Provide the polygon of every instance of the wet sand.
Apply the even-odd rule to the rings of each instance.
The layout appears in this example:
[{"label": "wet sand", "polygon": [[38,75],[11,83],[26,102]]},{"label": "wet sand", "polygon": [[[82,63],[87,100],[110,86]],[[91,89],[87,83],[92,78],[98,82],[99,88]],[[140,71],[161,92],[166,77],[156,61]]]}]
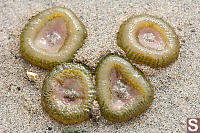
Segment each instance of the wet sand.
[{"label": "wet sand", "polygon": [[[186,131],[186,119],[189,117],[200,117],[200,35],[200,2],[196,0],[191,1],[187,0],[172,0],[168,1],[158,0],[140,0],[136,1],[126,0],[117,0],[119,1],[107,0],[102,1],[88,0],[84,1],[80,0],[36,0],[32,1],[22,0],[2,0],[0,3],[0,132],[10,133],[21,132],[25,133],[38,132],[42,133],[47,132],[51,133],[60,132],[65,126],[52,119],[42,108],[40,98],[41,94],[42,82],[48,71],[31,64],[22,57],[19,50],[20,44],[19,39],[21,31],[30,18],[43,10],[55,6],[60,6],[70,8],[80,19],[86,27],[88,34],[85,44],[78,52],[75,57],[74,62],[80,62],[88,66],[94,70],[102,56],[111,53],[116,53],[120,55],[125,56],[124,52],[116,45],[116,34],[121,24],[129,17],[133,15],[146,14],[153,15],[161,18],[173,26],[179,38],[181,47],[179,57],[174,63],[167,67],[162,69],[152,69],[145,66],[137,65],[145,74],[153,86],[155,93],[155,98],[151,107],[139,116],[123,123],[112,123],[107,121],[102,117],[97,115],[82,123],[74,125],[76,127],[87,127],[91,133],[142,133],[179,132],[181,133]],[[39,78],[34,81],[30,81],[26,75],[26,71],[37,73]]]}]

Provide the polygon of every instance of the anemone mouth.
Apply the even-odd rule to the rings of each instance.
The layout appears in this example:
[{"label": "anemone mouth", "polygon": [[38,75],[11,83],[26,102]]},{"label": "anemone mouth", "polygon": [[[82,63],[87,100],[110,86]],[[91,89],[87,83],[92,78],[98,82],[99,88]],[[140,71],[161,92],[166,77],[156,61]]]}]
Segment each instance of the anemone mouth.
[{"label": "anemone mouth", "polygon": [[141,44],[145,47],[157,50],[161,50],[165,49],[166,44],[163,37],[161,33],[154,28],[152,27],[144,27],[140,29],[138,35],[138,39]]},{"label": "anemone mouth", "polygon": [[67,78],[69,79],[65,79],[63,83],[61,83],[58,81],[54,79],[52,82],[53,90],[53,95],[54,99],[57,99],[57,104],[61,104],[61,103],[65,105],[68,104],[73,105],[71,106],[75,105],[73,106],[80,105],[83,101],[85,94],[84,96],[84,92],[82,86],[81,79],[71,78]]},{"label": "anemone mouth", "polygon": [[124,106],[127,104],[132,102],[136,100],[137,99],[142,98],[143,96],[134,86],[125,79],[121,73],[117,68],[113,68],[111,71],[110,81],[111,83],[111,92],[113,95],[113,104],[112,108],[115,110],[119,110]]},{"label": "anemone mouth", "polygon": [[57,17],[52,20],[46,23],[44,27],[39,31],[34,41],[35,46],[47,52],[54,53],[55,53],[59,52],[61,48],[64,44],[65,40],[67,37],[67,30],[66,23],[64,17]]}]

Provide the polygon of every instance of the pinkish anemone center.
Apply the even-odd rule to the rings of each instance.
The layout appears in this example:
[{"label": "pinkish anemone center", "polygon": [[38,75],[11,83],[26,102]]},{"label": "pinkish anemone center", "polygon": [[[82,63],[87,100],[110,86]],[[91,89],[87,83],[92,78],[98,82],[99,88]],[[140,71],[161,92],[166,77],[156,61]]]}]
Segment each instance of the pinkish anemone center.
[{"label": "pinkish anemone center", "polygon": [[65,40],[67,36],[67,32],[66,23],[63,17],[58,17],[48,22],[39,32],[35,39],[35,45],[39,48],[51,53],[55,53],[58,52],[63,45]]},{"label": "pinkish anemone center", "polygon": [[152,27],[144,27],[146,28],[142,28],[139,32],[138,37],[139,41],[143,46],[153,49],[158,50],[162,50],[164,49],[166,44],[165,43],[164,39],[160,32],[159,32],[155,29]]},{"label": "pinkish anemone center", "polygon": [[114,97],[113,108],[114,109],[119,109],[125,105],[125,104],[130,102],[134,100],[135,98],[139,98],[142,97],[141,93],[133,86],[127,82],[125,78],[123,78],[122,74],[116,69],[114,68],[111,73],[111,89],[112,87],[111,91]]},{"label": "pinkish anemone center", "polygon": [[61,85],[58,81],[54,80],[52,84],[52,86],[55,88],[53,89],[54,95],[58,100],[63,102],[64,103],[68,103],[76,105],[77,104],[81,104],[83,97],[84,99],[84,94],[82,86],[81,79],[77,79],[72,78],[68,79],[65,79],[64,83],[62,84]]}]

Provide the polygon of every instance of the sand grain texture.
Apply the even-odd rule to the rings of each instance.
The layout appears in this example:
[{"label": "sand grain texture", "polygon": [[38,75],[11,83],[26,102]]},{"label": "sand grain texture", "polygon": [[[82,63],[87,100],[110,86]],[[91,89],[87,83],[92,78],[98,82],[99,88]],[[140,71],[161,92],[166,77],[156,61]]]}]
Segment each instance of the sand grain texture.
[{"label": "sand grain texture", "polygon": [[[91,0],[38,0],[1,0],[0,3],[0,132],[12,133],[19,132],[27,133],[36,132],[40,133],[48,132],[52,133],[61,131],[65,126],[58,123],[47,115],[41,106],[40,95],[43,80],[48,71],[32,65],[21,56],[19,48],[20,47],[19,38],[21,31],[30,18],[43,10],[55,6],[61,6],[69,8],[75,12],[75,13],[85,25],[88,32],[88,36],[83,47],[80,49],[75,57],[74,61],[83,63],[94,69],[97,65],[100,58],[106,54],[111,53],[116,53],[125,56],[124,52],[116,45],[116,34],[120,26],[126,19],[132,15],[147,14],[158,16],[172,25],[179,37],[181,46],[179,59],[168,67],[161,69],[152,69],[138,65],[145,73],[152,84],[155,91],[155,99],[151,107],[140,116],[123,123],[113,123],[107,122],[103,117],[94,117],[89,120],[74,126],[81,127],[87,127],[90,132],[95,133],[142,133],[179,132],[181,133],[186,131],[186,117],[200,117],[200,35],[200,0],[194,0],[141,0],[136,1],[130,0],[103,0],[99,1]],[[29,80],[26,75],[27,71],[37,73],[39,78],[34,81]]]}]

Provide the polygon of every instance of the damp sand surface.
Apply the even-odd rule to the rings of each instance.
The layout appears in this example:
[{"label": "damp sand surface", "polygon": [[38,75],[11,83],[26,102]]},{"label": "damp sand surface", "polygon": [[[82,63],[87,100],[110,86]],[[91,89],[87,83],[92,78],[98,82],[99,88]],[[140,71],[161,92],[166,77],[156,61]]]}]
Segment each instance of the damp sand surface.
[{"label": "damp sand surface", "polygon": [[[61,131],[65,126],[52,119],[42,108],[40,99],[43,80],[48,71],[31,64],[22,57],[20,53],[20,43],[19,39],[21,31],[30,18],[45,9],[55,6],[60,6],[70,8],[80,19],[86,27],[88,36],[83,47],[79,50],[75,56],[74,62],[80,62],[88,66],[94,71],[101,57],[109,53],[116,53],[125,57],[125,53],[116,45],[116,34],[121,24],[128,18],[133,15],[147,14],[156,16],[161,18],[173,26],[179,38],[181,47],[178,59],[168,67],[161,69],[153,69],[141,65],[137,65],[145,74],[147,78],[151,83],[155,92],[155,98],[151,107],[139,116],[123,123],[112,123],[105,120],[98,112],[98,104],[95,102],[93,117],[87,121],[74,125],[76,127],[86,127],[92,133],[151,133],[186,132],[186,119],[189,117],[200,117],[200,63],[200,17],[199,13],[200,9],[200,2],[197,0],[190,1],[186,0],[171,0],[167,1],[159,0],[140,0],[136,1],[124,0],[112,1],[114,0],[103,0],[99,1],[91,0],[78,0],[74,1],[66,0],[36,0],[32,1],[22,0],[1,0],[0,5],[0,132],[9,133],[14,133],[18,132],[29,133],[35,132],[42,133],[46,132],[51,133],[56,133]],[[27,78],[26,71],[37,73],[38,77],[35,81]]]}]

